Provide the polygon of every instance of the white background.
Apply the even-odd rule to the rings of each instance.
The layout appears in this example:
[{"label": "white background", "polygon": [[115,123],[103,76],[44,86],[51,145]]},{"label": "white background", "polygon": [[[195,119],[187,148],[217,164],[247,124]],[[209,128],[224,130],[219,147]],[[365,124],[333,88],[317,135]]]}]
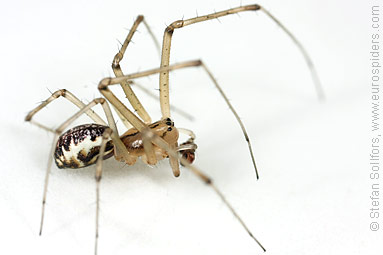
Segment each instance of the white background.
[{"label": "white background", "polygon": [[[369,228],[370,188],[368,157],[370,151],[369,66],[371,5],[369,1],[284,1],[272,0],[260,2],[302,41],[316,64],[327,98],[323,103],[318,102],[308,69],[299,51],[283,31],[262,13],[243,13],[191,26],[174,32],[171,63],[198,58],[204,60],[217,78],[247,127],[253,146],[261,178],[256,182],[246,144],[238,124],[211,82],[201,69],[182,70],[171,74],[171,102],[195,116],[193,123],[174,113],[175,125],[195,130],[199,148],[195,164],[210,175],[270,254],[382,254],[382,230],[373,233]],[[65,1],[60,3],[40,0],[3,2],[0,9],[1,130],[0,163],[0,254],[93,254],[95,207],[94,167],[77,170],[60,170],[53,166],[49,188],[43,237],[38,236],[43,181],[52,137],[46,132],[22,121],[28,111],[50,95],[49,91],[66,88],[86,102],[98,97],[97,84],[101,78],[112,75],[111,62],[118,48],[118,40],[123,41],[137,14],[144,14],[157,37],[161,39],[164,28],[174,20],[206,14],[241,5],[240,1]],[[166,161],[151,169],[141,163],[129,167],[110,159],[105,164],[102,182],[99,254],[262,254],[261,250],[249,237],[213,191],[184,169],[179,179],[173,177]],[[159,58],[145,28],[141,26],[121,65],[126,73],[158,67]],[[77,109],[63,100],[58,100],[36,116],[36,120],[57,127]],[[139,94],[154,120],[160,118],[158,102]],[[139,81],[155,92],[158,85],[157,75]],[[242,0],[242,5],[254,3]],[[90,121],[85,117],[79,123]]]}]

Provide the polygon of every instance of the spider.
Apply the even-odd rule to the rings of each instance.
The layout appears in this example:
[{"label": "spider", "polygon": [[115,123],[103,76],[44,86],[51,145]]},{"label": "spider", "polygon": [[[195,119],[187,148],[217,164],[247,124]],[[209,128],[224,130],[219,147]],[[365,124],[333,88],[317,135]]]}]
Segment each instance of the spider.
[{"label": "spider", "polygon": [[[323,93],[315,70],[310,58],[300,42],[279,21],[260,5],[254,4],[230,9],[184,20],[177,20],[166,27],[163,38],[161,60],[161,64],[159,68],[126,75],[121,71],[120,62],[134,34],[141,22],[145,25],[154,40],[153,34],[142,15],[138,16],[118,53],[114,56],[112,68],[116,78],[103,78],[98,85],[98,89],[103,97],[94,99],[86,105],[70,92],[64,89],[55,92],[38,106],[28,113],[25,119],[35,125],[54,133],[51,151],[54,157],[49,157],[45,178],[39,235],[42,235],[46,199],[51,165],[54,160],[58,168],[80,168],[96,164],[96,215],[95,238],[95,254],[97,254],[99,231],[99,217],[100,183],[102,175],[102,161],[113,156],[117,160],[133,166],[139,157],[145,164],[154,165],[159,161],[169,157],[169,162],[175,177],[180,176],[180,164],[192,171],[195,175],[212,188],[255,242],[265,251],[267,251],[255,237],[242,219],[209,177],[193,165],[197,146],[194,142],[196,136],[190,129],[176,128],[170,113],[169,90],[169,72],[178,69],[192,67],[201,67],[206,72],[233,113],[241,128],[248,146],[257,180],[259,177],[250,141],[244,125],[211,72],[201,60],[188,61],[171,65],[169,64],[172,36],[175,30],[196,23],[218,18],[224,16],[246,11],[261,11],[273,20],[293,41],[301,51],[310,69],[319,98],[323,98]],[[159,73],[159,80],[160,102],[162,117],[159,121],[153,122],[131,87],[136,78],[152,75]],[[59,97],[63,97],[80,108],[80,110],[54,130],[32,120],[33,116],[50,103]],[[108,87],[117,84],[121,86],[130,103],[137,115],[128,109],[114,94]],[[85,112],[95,123],[77,126],[64,132],[67,127],[76,119]],[[120,136],[109,104],[111,104],[119,117],[128,130]],[[101,104],[107,119],[107,123],[91,109],[97,104]],[[180,145],[178,140],[180,131],[191,137]]]}]

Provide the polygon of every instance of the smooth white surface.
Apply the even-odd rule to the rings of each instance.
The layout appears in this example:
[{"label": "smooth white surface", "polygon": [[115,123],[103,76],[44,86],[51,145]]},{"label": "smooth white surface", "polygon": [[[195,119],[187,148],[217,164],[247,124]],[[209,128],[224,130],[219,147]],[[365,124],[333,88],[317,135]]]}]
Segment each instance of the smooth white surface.
[{"label": "smooth white surface", "polygon": [[[299,38],[315,61],[328,100],[318,103],[309,72],[300,53],[287,36],[262,13],[243,13],[192,26],[174,32],[171,62],[202,58],[215,75],[245,123],[252,142],[261,178],[256,182],[246,144],[238,124],[212,84],[201,69],[182,70],[171,74],[171,102],[194,115],[196,119],[192,123],[174,113],[175,125],[192,129],[197,135],[198,151],[196,165],[210,175],[270,254],[382,254],[382,232],[369,231],[369,185],[367,156],[369,152],[369,54],[370,2],[344,1],[264,1],[260,2]],[[174,20],[202,15],[240,5],[240,1],[68,1],[60,3],[41,1],[4,2],[0,10],[0,26],[2,33],[0,52],[2,98],[1,102],[0,241],[0,254],[93,254],[95,207],[94,167],[65,171],[52,167],[43,237],[38,236],[43,181],[51,142],[51,135],[23,121],[26,113],[57,89],[65,87],[87,103],[98,95],[97,84],[100,79],[112,74],[110,64],[118,48],[117,40],[123,41],[136,16],[143,13],[159,39],[164,28]],[[184,168],[179,179],[174,178],[166,161],[151,169],[140,162],[132,168],[108,159],[102,181],[99,254],[262,254],[261,250],[249,237],[215,194]],[[156,67],[160,60],[145,28],[141,26],[123,61],[125,73]],[[77,109],[60,99],[35,118],[51,126],[58,126]],[[158,103],[139,94],[154,120],[160,116]],[[157,75],[139,81],[155,91],[158,85]],[[243,6],[254,2],[242,1]]]}]

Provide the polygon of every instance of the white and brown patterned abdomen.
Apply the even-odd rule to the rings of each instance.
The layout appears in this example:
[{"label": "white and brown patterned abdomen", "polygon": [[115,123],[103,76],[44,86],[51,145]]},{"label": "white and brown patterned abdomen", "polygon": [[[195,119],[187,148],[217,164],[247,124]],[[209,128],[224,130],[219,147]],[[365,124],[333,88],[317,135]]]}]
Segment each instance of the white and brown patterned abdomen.
[{"label": "white and brown patterned abdomen", "polygon": [[[75,127],[65,132],[59,137],[54,154],[56,165],[60,168],[79,168],[88,166],[95,163],[98,157],[103,134],[107,126],[96,124],[87,124]],[[107,142],[104,159],[111,157],[113,154],[113,144],[111,140]]]}]

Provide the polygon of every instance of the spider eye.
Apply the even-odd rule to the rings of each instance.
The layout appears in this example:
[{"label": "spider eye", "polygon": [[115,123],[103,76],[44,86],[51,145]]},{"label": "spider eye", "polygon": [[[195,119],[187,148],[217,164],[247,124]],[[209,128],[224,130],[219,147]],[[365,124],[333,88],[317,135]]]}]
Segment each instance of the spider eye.
[{"label": "spider eye", "polygon": [[170,127],[166,130],[171,131],[172,131],[172,128]]}]

